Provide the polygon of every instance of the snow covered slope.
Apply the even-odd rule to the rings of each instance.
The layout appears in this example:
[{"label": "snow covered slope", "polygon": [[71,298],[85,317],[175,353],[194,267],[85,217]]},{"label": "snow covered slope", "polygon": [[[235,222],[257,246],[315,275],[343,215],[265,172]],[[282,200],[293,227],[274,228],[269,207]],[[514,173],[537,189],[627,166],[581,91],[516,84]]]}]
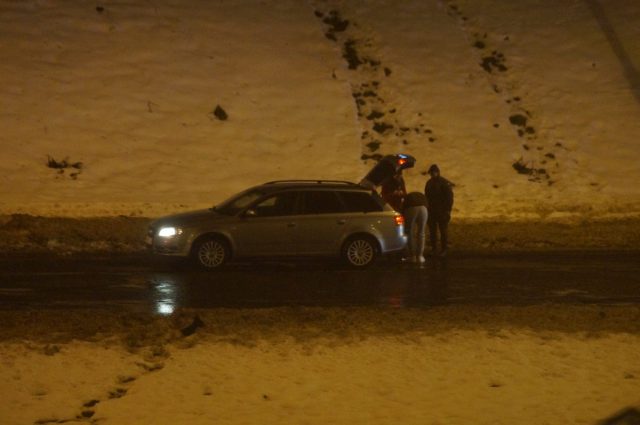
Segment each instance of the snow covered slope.
[{"label": "snow covered slope", "polygon": [[629,0],[496,1],[286,0],[207,1],[143,0],[97,2],[38,0],[16,2],[0,0],[0,212],[74,216],[99,215],[151,215],[211,205],[250,185],[281,178],[315,178],[359,180],[380,154],[403,151],[417,156],[419,164],[406,175],[411,190],[423,188],[426,168],[435,161],[456,185],[456,217],[615,217],[640,214],[640,119],[640,44],[640,3]]}]

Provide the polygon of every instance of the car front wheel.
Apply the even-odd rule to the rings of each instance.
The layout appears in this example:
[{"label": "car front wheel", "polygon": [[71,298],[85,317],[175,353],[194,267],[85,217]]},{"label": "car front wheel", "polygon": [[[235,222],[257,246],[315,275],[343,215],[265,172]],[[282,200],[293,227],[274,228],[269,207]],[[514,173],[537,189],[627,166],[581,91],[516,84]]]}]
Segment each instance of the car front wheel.
[{"label": "car front wheel", "polygon": [[371,237],[363,236],[356,236],[347,240],[344,245],[342,251],[342,256],[346,263],[352,267],[361,268],[367,267],[373,263],[377,257],[378,251],[377,245]]},{"label": "car front wheel", "polygon": [[219,268],[225,264],[228,261],[231,254],[230,249],[227,242],[220,238],[208,237],[196,242],[192,251],[192,258],[199,267],[210,270]]}]

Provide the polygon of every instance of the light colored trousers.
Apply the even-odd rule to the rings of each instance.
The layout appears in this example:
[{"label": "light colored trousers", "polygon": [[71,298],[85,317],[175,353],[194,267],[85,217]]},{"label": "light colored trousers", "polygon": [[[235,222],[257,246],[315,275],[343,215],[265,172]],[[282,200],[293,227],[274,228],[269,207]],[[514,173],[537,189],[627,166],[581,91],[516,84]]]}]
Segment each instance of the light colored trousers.
[{"label": "light colored trousers", "polygon": [[408,237],[408,242],[407,246],[409,256],[418,257],[423,256],[425,244],[425,232],[428,215],[427,208],[423,206],[418,206],[414,207],[409,207],[404,211],[405,225],[405,232]]}]

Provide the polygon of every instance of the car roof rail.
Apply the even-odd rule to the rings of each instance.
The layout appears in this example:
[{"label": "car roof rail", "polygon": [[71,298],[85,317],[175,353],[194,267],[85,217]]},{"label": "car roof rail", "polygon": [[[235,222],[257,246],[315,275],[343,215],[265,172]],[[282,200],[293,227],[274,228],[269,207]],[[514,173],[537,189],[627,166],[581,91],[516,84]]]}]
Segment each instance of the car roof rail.
[{"label": "car roof rail", "polygon": [[360,186],[357,184],[352,182],[340,180],[320,180],[306,179],[308,180],[302,179],[292,179],[290,180],[279,180],[271,181],[264,183],[265,185],[269,184],[292,183],[305,183],[328,184],[341,184],[353,186]]}]

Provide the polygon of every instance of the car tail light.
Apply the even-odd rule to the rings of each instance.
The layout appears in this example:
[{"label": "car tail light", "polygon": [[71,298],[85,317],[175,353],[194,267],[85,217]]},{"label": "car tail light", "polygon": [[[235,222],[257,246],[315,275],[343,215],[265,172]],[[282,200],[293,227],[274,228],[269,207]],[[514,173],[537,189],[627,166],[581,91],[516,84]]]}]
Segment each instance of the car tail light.
[{"label": "car tail light", "polygon": [[404,224],[404,217],[401,215],[397,215],[394,217],[396,225],[400,226]]}]

